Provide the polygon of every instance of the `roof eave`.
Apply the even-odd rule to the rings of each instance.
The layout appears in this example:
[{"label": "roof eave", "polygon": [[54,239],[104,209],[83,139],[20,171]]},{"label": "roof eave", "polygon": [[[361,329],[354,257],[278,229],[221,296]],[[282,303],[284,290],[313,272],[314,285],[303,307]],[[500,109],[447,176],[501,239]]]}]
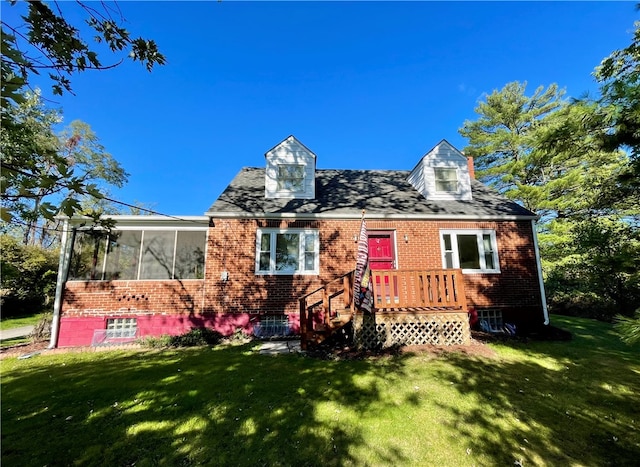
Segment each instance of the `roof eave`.
[{"label": "roof eave", "polygon": [[[204,214],[210,218],[233,219],[292,219],[311,220],[320,219],[345,220],[362,219],[362,212],[345,213],[273,213],[261,212],[257,213],[245,212],[223,212],[209,211]],[[366,212],[366,219],[399,220],[450,220],[483,221],[537,220],[540,216],[532,215],[471,215],[449,214],[412,214],[382,213],[372,213]]]}]

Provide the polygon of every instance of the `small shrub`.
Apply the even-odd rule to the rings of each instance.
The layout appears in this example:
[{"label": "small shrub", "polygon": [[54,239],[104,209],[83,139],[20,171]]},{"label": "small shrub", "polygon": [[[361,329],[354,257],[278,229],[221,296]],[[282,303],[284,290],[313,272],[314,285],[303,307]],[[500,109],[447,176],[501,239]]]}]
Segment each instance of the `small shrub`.
[{"label": "small shrub", "polygon": [[139,341],[141,345],[152,348],[166,348],[171,346],[172,336],[166,334],[159,336],[148,336],[140,339]]},{"label": "small shrub", "polygon": [[190,347],[195,346],[216,345],[221,342],[222,336],[219,332],[206,328],[193,328],[188,332],[181,335],[171,337],[171,346],[176,347]]},{"label": "small shrub", "polygon": [[216,345],[220,343],[223,337],[219,332],[206,328],[193,328],[184,334],[172,336],[166,334],[158,337],[152,336],[145,337],[139,340],[140,344],[147,347],[154,348],[183,347],[188,347],[212,345]]},{"label": "small shrub", "polygon": [[41,315],[40,319],[34,327],[34,329],[31,335],[32,339],[37,342],[44,341],[48,340],[51,335],[51,330],[53,314],[51,313],[45,313]]}]

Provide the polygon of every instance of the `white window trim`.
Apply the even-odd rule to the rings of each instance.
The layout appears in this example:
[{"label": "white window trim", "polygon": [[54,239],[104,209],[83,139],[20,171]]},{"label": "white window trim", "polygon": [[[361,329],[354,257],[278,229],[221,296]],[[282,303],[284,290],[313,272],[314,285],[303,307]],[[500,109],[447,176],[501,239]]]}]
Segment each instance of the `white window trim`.
[{"label": "white window trim", "polygon": [[[318,230],[312,229],[289,229],[267,228],[259,228],[256,233],[255,254],[255,275],[283,275],[287,276],[298,275],[319,275],[319,234]],[[313,235],[314,239],[314,270],[278,271],[275,268],[276,236],[277,233],[297,234],[303,236],[309,234]],[[268,271],[260,270],[261,239],[263,234],[270,234],[270,266]],[[299,249],[298,266],[304,263],[304,256],[305,252],[303,242],[300,242]]]},{"label": "white window trim", "polygon": [[[441,256],[443,268],[446,268],[446,252],[444,238],[448,233],[451,237],[453,256],[452,260],[454,269],[459,269],[460,265],[458,249],[458,242],[457,235],[476,235],[478,249],[479,253],[480,269],[462,269],[463,274],[472,274],[476,273],[489,274],[500,274],[500,270],[498,248],[495,230],[489,229],[445,229],[440,231]],[[493,251],[493,257],[495,268],[491,269],[487,269],[485,263],[483,239],[483,235],[489,235]]]}]

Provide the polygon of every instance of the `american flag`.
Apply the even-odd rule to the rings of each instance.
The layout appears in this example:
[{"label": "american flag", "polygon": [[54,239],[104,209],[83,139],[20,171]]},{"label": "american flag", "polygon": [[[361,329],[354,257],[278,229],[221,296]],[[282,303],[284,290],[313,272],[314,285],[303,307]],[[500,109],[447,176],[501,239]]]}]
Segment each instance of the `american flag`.
[{"label": "american flag", "polygon": [[368,237],[365,219],[363,217],[361,225],[356,263],[354,286],[354,301],[356,308],[370,313],[373,305],[373,285],[371,279],[371,272],[369,267],[368,254]]}]

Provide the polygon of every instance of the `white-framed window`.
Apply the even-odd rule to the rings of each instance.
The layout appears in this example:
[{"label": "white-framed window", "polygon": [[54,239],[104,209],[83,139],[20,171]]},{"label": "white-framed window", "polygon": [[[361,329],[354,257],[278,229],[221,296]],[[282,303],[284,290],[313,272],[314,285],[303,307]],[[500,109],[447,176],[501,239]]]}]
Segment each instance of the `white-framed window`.
[{"label": "white-framed window", "polygon": [[282,275],[305,274],[319,274],[319,238],[317,230],[303,229],[258,229],[256,247],[256,274],[277,274]]},{"label": "white-framed window", "polygon": [[296,164],[281,164],[277,166],[277,191],[296,192],[300,192],[304,191],[304,179],[305,169],[304,165]]},{"label": "white-framed window", "polygon": [[457,168],[443,167],[434,167],[435,182],[435,186],[436,192],[456,193],[459,191],[458,172]]},{"label": "white-framed window", "polygon": [[466,273],[480,272],[485,273],[500,273],[497,244],[495,230],[441,230],[440,232],[442,258],[444,268],[457,268],[461,269]]},{"label": "white-framed window", "polygon": [[150,229],[127,229],[108,232],[100,231],[78,231],[75,235],[69,273],[69,280],[141,280],[204,279],[204,267],[207,231],[202,229],[178,230]]}]

